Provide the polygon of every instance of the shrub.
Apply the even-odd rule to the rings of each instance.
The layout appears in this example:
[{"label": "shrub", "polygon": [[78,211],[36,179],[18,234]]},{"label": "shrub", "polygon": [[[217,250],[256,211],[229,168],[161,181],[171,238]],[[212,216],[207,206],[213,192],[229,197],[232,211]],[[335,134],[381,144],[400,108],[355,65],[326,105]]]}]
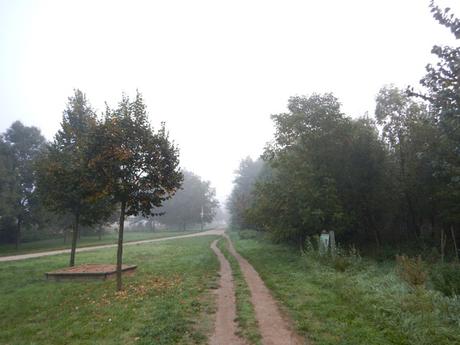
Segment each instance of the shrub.
[{"label": "shrub", "polygon": [[317,260],[321,263],[325,265],[329,266],[340,272],[344,272],[355,264],[359,263],[362,260],[356,247],[352,246],[347,250],[341,248],[338,245],[333,253],[329,251],[326,253],[321,254],[319,250],[319,236],[316,235],[312,237],[307,237],[302,248],[301,253],[304,256],[308,256]]},{"label": "shrub", "polygon": [[460,265],[457,263],[453,263],[449,264],[444,264],[433,266],[430,276],[434,288],[439,291],[448,296],[460,295]]},{"label": "shrub", "polygon": [[345,272],[352,264],[352,262],[349,257],[336,255],[337,256],[332,257],[332,265],[336,271],[343,272]]},{"label": "shrub", "polygon": [[244,240],[247,239],[254,239],[258,237],[258,235],[256,231],[254,230],[241,230],[237,233],[239,234],[239,238]]},{"label": "shrub", "polygon": [[412,287],[417,287],[424,286],[426,282],[427,278],[427,273],[425,269],[425,266],[420,255],[416,257],[411,258],[407,256],[403,255],[397,255],[396,258],[398,275]]}]

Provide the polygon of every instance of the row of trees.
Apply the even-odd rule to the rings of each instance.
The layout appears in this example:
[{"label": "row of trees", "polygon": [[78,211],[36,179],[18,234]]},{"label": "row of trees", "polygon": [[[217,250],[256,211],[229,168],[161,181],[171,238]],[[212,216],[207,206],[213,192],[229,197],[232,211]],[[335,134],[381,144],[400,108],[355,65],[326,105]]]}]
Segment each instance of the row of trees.
[{"label": "row of trees", "polygon": [[[356,241],[373,241],[379,246],[384,241],[414,239],[418,242],[441,237],[447,229],[452,235],[460,224],[460,47],[435,47],[432,52],[438,56],[438,64],[427,66],[427,74],[421,81],[422,93],[413,89],[401,90],[393,86],[382,88],[377,96],[375,118],[352,119],[341,112],[339,101],[331,94],[316,94],[289,99],[288,112],[271,116],[275,126],[275,138],[266,148],[261,161],[243,160],[238,171],[234,189],[228,204],[234,227],[253,227],[271,232],[280,240],[303,241],[307,235],[318,233],[323,229],[334,230],[342,239],[351,238]],[[435,18],[460,38],[460,21],[448,13],[449,9],[443,11],[431,2],[431,8]]]},{"label": "row of trees", "polygon": [[168,226],[186,230],[187,226],[200,224],[202,230],[204,225],[213,221],[219,204],[216,198],[216,194],[215,189],[211,187],[210,181],[204,181],[197,175],[189,171],[183,170],[184,179],[182,188],[177,191],[174,197],[166,201],[159,210],[162,214],[158,221]]},{"label": "row of trees", "polygon": [[75,262],[75,249],[81,225],[93,225],[107,222],[116,211],[119,215],[117,266],[117,288],[121,289],[121,273],[124,223],[127,216],[135,215],[149,216],[156,215],[163,202],[171,198],[182,183],[183,176],[179,168],[178,150],[168,137],[164,124],[155,132],[150,125],[142,96],[138,93],[133,101],[125,95],[116,108],[107,107],[102,117],[98,118],[81,91],[77,90],[70,99],[64,112],[61,127],[52,143],[47,143],[36,128],[23,126],[20,122],[14,123],[1,140],[1,159],[5,162],[0,173],[1,218],[16,222],[16,244],[20,241],[22,224],[36,213],[32,210],[45,206],[49,212],[73,219],[72,246],[70,261],[72,267]]}]

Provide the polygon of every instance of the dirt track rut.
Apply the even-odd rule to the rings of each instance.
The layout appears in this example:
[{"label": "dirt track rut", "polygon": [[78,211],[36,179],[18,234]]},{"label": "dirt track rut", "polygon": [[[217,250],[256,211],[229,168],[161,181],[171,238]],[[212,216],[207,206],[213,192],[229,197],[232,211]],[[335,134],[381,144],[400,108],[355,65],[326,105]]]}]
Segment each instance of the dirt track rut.
[{"label": "dirt track rut", "polygon": [[[275,300],[259,275],[249,262],[236,252],[231,241],[226,234],[222,234],[228,243],[230,254],[234,256],[238,262],[240,266],[251,293],[251,301],[254,307],[255,313],[262,339],[262,345],[301,345],[308,343],[294,331],[291,325],[292,324],[288,317],[282,314]],[[231,268],[228,262],[216,246],[217,240],[212,243],[211,247],[216,254],[221,264],[221,272],[220,287],[218,291],[218,309],[216,317],[215,330],[210,342],[211,345],[231,345],[244,344],[243,340],[235,335],[237,326],[234,320],[236,317],[235,296]]]}]

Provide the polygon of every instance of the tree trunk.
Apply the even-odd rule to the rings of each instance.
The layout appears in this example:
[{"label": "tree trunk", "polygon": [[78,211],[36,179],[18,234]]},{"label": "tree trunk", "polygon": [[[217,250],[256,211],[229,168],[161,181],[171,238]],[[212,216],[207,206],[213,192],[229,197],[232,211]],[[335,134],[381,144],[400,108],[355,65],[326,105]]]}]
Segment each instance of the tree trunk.
[{"label": "tree trunk", "polygon": [[70,261],[69,266],[73,267],[75,264],[75,255],[78,237],[79,229],[79,213],[78,211],[75,215],[75,222],[73,231],[72,236],[72,240],[70,257]]},{"label": "tree trunk", "polygon": [[334,231],[329,231],[330,245],[331,256],[335,256],[336,250],[336,246],[335,235]]},{"label": "tree trunk", "polygon": [[374,238],[376,242],[377,248],[380,248],[381,244],[381,238],[379,230],[376,228],[374,228]]},{"label": "tree trunk", "polygon": [[64,244],[66,244],[67,240],[67,229],[64,229],[63,235],[64,237],[63,236]]},{"label": "tree trunk", "polygon": [[15,243],[16,251],[17,249],[18,251],[21,240],[21,230],[22,220],[20,216],[17,219],[17,223],[16,240],[16,245]]},{"label": "tree trunk", "polygon": [[116,274],[117,278],[117,291],[121,291],[122,289],[122,266],[123,244],[123,238],[124,224],[125,212],[126,202],[122,200],[121,206],[119,224],[118,240],[117,261],[117,270]]},{"label": "tree trunk", "polygon": [[444,229],[441,229],[441,242],[440,246],[441,252],[441,262],[444,262],[445,255],[446,237]]},{"label": "tree trunk", "polygon": [[417,223],[414,209],[410,193],[409,194],[406,178],[407,180],[405,154],[403,151],[403,144],[404,140],[402,133],[398,131],[399,150],[400,160],[401,178],[403,182],[403,191],[406,201],[410,218],[410,222],[408,222],[408,227],[413,231],[415,239],[418,242],[420,238],[420,229]]},{"label": "tree trunk", "polygon": [[99,242],[102,238],[102,226],[100,226],[98,230],[98,236]]},{"label": "tree trunk", "polygon": [[459,255],[458,250],[456,239],[456,238],[454,230],[454,227],[451,225],[450,231],[451,229],[451,234],[453,241],[455,253],[455,259],[458,263],[459,259]]}]

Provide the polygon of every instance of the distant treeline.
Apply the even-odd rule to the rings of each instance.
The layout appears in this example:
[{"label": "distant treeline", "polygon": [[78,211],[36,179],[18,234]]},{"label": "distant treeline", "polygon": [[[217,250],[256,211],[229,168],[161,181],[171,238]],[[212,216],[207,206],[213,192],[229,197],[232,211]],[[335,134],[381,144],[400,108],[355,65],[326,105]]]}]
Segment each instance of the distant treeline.
[{"label": "distant treeline", "polygon": [[[460,224],[460,47],[435,47],[432,51],[438,58],[438,64],[426,66],[427,73],[421,81],[422,91],[418,92],[413,87],[402,90],[392,86],[382,88],[376,98],[375,118],[367,116],[357,119],[346,116],[341,110],[339,101],[331,94],[318,94],[289,98],[288,112],[271,116],[275,127],[274,139],[267,145],[261,159],[253,161],[249,158],[242,161],[236,176],[234,189],[228,201],[233,226],[237,228],[254,228],[272,233],[279,240],[302,242],[307,236],[318,233],[323,229],[335,231],[339,239],[362,243],[372,242],[378,245],[407,241],[418,243],[440,242],[441,238],[446,239],[450,250],[454,248]],[[460,39],[460,21],[432,4],[431,8],[436,20],[451,30],[456,39]]]},{"label": "distant treeline", "polygon": [[[139,178],[146,175],[145,170],[165,177],[170,171],[158,173],[160,163],[171,161],[170,157],[174,158],[174,164],[164,166],[176,174],[178,161],[175,157],[179,154],[169,141],[163,126],[155,134],[148,124],[143,101],[139,93],[133,102],[124,97],[115,117],[109,108],[103,117],[97,117],[85,96],[80,90],[75,90],[74,96],[69,97],[60,128],[51,143],[45,139],[38,128],[25,126],[19,121],[14,122],[0,137],[0,244],[15,243],[18,248],[21,242],[60,237],[65,241],[73,235],[102,235],[107,226],[119,221],[120,205],[108,192],[109,188],[100,175],[112,168],[101,164],[110,164],[122,173],[134,165],[130,162],[111,164],[112,154],[125,160],[148,157],[136,145],[140,137],[139,130],[144,126],[153,159],[145,168],[143,163],[133,183],[138,183]],[[160,178],[139,187],[139,208],[129,213],[132,218],[133,227],[145,231],[155,231],[155,223],[163,227],[184,229],[191,226],[200,226],[211,222],[215,216],[218,203],[215,197],[215,191],[210,184],[191,172],[184,170],[180,175],[180,184],[165,187],[166,191],[159,189]],[[107,149],[101,155],[100,148],[108,145],[115,134],[125,138],[133,132],[133,143],[130,148],[123,142]],[[107,128],[108,119],[119,127],[112,126],[108,135],[101,135],[101,128]],[[128,122],[129,118],[140,119],[139,123]],[[142,211],[144,206],[149,208],[149,212]],[[145,216],[154,216],[147,221]],[[153,133],[153,137],[149,138],[149,133]]]}]

